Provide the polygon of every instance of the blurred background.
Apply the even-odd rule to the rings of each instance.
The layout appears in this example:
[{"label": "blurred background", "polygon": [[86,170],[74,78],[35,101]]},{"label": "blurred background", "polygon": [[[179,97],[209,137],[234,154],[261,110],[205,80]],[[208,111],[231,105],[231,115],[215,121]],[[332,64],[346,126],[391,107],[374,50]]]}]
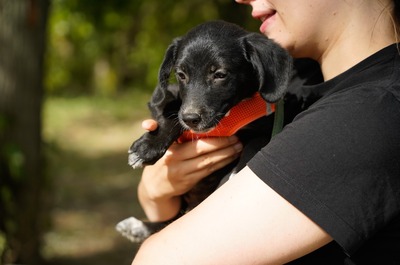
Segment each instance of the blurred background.
[{"label": "blurred background", "polygon": [[132,170],[127,164],[127,149],[133,141],[143,133],[140,122],[149,115],[146,104],[157,81],[157,74],[165,50],[173,38],[182,35],[193,26],[209,20],[220,19],[236,23],[251,31],[257,31],[257,23],[252,20],[249,7],[238,5],[232,0],[10,0],[0,0],[0,251],[2,264],[47,264],[51,265],[76,264],[129,264],[138,247],[118,234],[114,228],[117,222],[130,216],[143,217],[143,213],[138,205],[136,197],[136,186],[141,174],[141,170]]}]

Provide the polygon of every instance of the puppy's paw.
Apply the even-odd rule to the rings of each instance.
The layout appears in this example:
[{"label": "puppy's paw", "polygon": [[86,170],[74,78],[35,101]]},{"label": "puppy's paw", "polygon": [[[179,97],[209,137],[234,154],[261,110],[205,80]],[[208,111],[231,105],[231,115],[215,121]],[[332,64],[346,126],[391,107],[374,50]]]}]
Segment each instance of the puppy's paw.
[{"label": "puppy's paw", "polygon": [[137,153],[131,152],[131,150],[129,150],[128,153],[128,164],[134,169],[143,167],[145,161],[141,158],[140,157]]},{"label": "puppy's paw", "polygon": [[141,243],[148,237],[153,233],[146,225],[144,222],[133,217],[131,217],[119,222],[116,226],[116,230],[122,234],[125,237],[131,241],[135,243]]},{"label": "puppy's paw", "polygon": [[154,222],[142,221],[134,217],[130,217],[123,220],[118,223],[115,228],[119,232],[125,237],[131,241],[135,243],[141,243],[147,238],[151,235],[159,231],[169,224],[169,222]]},{"label": "puppy's paw", "polygon": [[157,160],[161,158],[166,151],[169,146],[165,146],[165,143],[160,143],[157,139],[149,138],[149,136],[145,134],[145,135],[133,143],[128,152],[129,153],[128,164],[134,168],[139,168],[145,165],[149,165],[154,164]]}]

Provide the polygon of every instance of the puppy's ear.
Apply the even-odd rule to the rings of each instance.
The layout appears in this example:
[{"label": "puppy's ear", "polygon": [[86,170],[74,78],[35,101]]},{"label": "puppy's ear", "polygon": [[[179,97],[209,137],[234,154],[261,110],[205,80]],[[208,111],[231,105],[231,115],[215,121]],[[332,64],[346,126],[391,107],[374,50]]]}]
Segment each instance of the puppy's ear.
[{"label": "puppy's ear", "polygon": [[159,70],[158,77],[158,85],[153,93],[152,98],[152,105],[156,106],[162,104],[166,100],[168,92],[167,92],[169,85],[169,79],[175,63],[176,62],[176,58],[178,46],[181,38],[175,38],[171,44],[170,44],[165,53],[164,58]]},{"label": "puppy's ear", "polygon": [[290,81],[292,69],[292,58],[284,49],[274,42],[261,34],[251,33],[242,38],[242,43],[246,59],[251,62],[258,76],[259,82],[259,91],[262,97],[268,102],[275,102],[282,98],[287,90],[289,81]]},{"label": "puppy's ear", "polygon": [[158,75],[160,87],[164,88],[164,89],[168,87],[170,75],[173,69],[172,69],[176,61],[177,53],[178,46],[181,40],[181,38],[175,38],[168,48],[167,49],[162,63],[159,72],[159,77]]}]

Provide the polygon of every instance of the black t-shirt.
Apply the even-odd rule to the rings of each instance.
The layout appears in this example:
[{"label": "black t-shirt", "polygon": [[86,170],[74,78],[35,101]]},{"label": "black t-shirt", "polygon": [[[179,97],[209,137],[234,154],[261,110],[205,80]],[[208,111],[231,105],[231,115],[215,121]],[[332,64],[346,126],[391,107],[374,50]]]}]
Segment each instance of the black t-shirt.
[{"label": "black t-shirt", "polygon": [[262,180],[331,235],[334,242],[290,264],[400,264],[400,56],[396,45],[391,45],[368,58],[337,77],[321,84],[301,87],[306,95],[317,95],[321,98],[299,114],[247,164]]}]

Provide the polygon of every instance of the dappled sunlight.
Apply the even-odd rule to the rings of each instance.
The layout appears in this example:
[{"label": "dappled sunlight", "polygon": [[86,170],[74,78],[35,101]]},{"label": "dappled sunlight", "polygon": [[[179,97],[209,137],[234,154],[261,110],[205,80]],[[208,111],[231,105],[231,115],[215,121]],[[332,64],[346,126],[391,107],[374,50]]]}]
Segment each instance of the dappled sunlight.
[{"label": "dappled sunlight", "polygon": [[132,215],[143,216],[143,213],[137,202],[136,187],[141,171],[131,169],[127,163],[127,151],[132,141],[142,134],[141,120],[149,115],[145,103],[148,95],[129,95],[120,100],[116,99],[92,98],[48,99],[45,106],[44,117],[44,136],[48,151],[48,174],[51,179],[53,188],[53,209],[51,213],[51,229],[45,236],[44,256],[48,259],[50,264],[115,264],[126,263],[131,260],[138,246],[123,238],[115,229],[116,223]]},{"label": "dappled sunlight", "polygon": [[[0,38],[5,49],[0,52],[1,105],[0,118],[1,149],[0,162],[2,199],[0,205],[2,216],[2,228],[0,232],[0,252],[7,263],[40,264],[41,251],[51,264],[128,264],[136,248],[125,239],[114,234],[114,223],[133,214],[139,217],[142,212],[136,201],[136,187],[140,174],[140,170],[133,171],[127,164],[127,151],[133,141],[143,133],[140,125],[141,119],[150,117],[146,105],[157,82],[158,70],[165,51],[172,39],[183,34],[194,25],[213,19],[224,19],[247,27],[256,25],[246,10],[230,0],[212,1],[193,0],[189,1],[104,1],[100,4],[97,0],[74,1],[60,0],[14,1],[3,0],[0,10],[5,27],[0,27]],[[50,231],[44,235],[44,248],[42,251],[42,237],[48,227],[51,223]],[[14,212],[26,212],[23,216]]]}]

